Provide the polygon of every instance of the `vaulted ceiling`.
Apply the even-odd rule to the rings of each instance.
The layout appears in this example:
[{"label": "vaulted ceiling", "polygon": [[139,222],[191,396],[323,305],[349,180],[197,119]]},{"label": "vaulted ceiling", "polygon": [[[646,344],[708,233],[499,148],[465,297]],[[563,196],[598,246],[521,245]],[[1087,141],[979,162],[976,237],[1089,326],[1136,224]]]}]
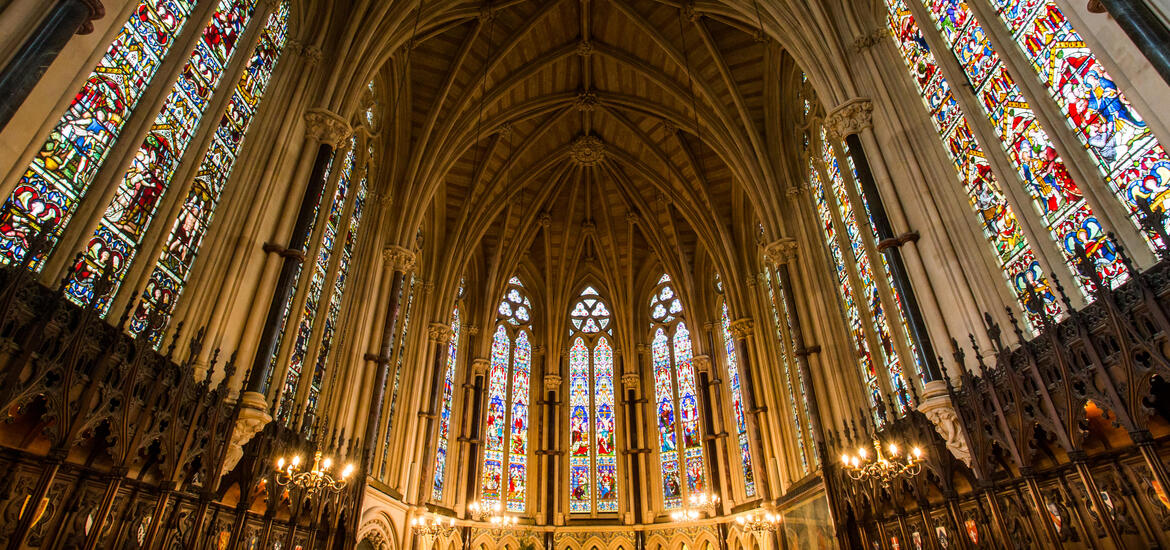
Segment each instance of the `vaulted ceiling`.
[{"label": "vaulted ceiling", "polygon": [[773,40],[763,40],[755,24],[689,6],[654,0],[528,0],[477,5],[449,4],[447,13],[424,2],[421,16],[409,9],[398,25],[410,29],[406,44],[378,73],[386,148],[384,161],[401,214],[384,227],[392,240],[411,242],[419,226],[448,262],[429,278],[438,284],[474,270],[485,283],[502,285],[517,270],[528,270],[550,290],[550,301],[567,301],[585,272],[614,293],[634,293],[633,281],[652,265],[685,279],[701,263],[733,286],[751,270],[758,222],[774,236],[789,181],[777,152],[792,141],[779,113],[799,78],[792,58]]}]

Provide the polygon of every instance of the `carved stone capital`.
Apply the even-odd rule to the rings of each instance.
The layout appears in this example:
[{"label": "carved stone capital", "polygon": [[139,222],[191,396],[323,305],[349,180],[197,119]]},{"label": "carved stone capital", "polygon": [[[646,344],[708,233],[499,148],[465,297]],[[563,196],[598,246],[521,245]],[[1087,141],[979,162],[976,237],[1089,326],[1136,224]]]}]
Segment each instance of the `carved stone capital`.
[{"label": "carved stone capital", "polygon": [[712,365],[711,357],[707,355],[698,355],[693,357],[692,363],[698,372],[710,374]]},{"label": "carved stone capital", "polygon": [[868,33],[862,35],[856,38],[853,43],[854,49],[859,53],[868,49],[879,43],[890,34],[887,27],[883,26],[875,29]]},{"label": "carved stone capital", "polygon": [[972,455],[961,428],[957,414],[947,392],[945,382],[941,381],[933,381],[925,384],[923,399],[918,408],[935,426],[938,432],[946,442],[948,449],[957,458],[970,466],[972,462]]},{"label": "carved stone capital", "polygon": [[433,343],[444,344],[448,343],[454,335],[454,331],[447,324],[435,322],[428,327],[428,340]]},{"label": "carved stone capital", "polygon": [[319,64],[323,57],[323,53],[320,47],[313,45],[302,47],[301,53],[305,61],[305,64],[308,68]]},{"label": "carved stone capital", "polygon": [[239,401],[240,411],[232,433],[224,464],[223,475],[232,470],[243,455],[243,447],[272,420],[272,416],[269,414],[265,395],[257,392],[243,392],[240,396]]},{"label": "carved stone capital", "polygon": [[340,147],[343,142],[351,135],[352,130],[348,123],[340,115],[324,109],[315,108],[307,111],[304,116],[307,136],[336,148]]},{"label": "carved stone capital", "polygon": [[545,346],[541,345],[537,345],[533,347],[533,356],[537,357],[544,356],[546,352]]},{"label": "carved stone capital", "polygon": [[551,226],[551,214],[547,211],[543,211],[537,215],[537,220],[538,224],[543,228],[547,228]]},{"label": "carved stone capital", "polygon": [[633,225],[639,223],[640,218],[638,214],[634,212],[630,211],[626,213],[625,218],[628,224]]},{"label": "carved stone capital", "polygon": [[734,338],[737,340],[744,340],[751,336],[754,332],[754,320],[750,318],[745,317],[734,320],[729,323],[729,330]]},{"label": "carved stone capital", "polygon": [[623,388],[637,390],[640,386],[640,376],[636,373],[624,372],[621,377]]},{"label": "carved stone capital", "polygon": [[825,118],[825,127],[827,135],[833,140],[840,140],[850,135],[857,134],[872,127],[872,117],[873,105],[871,100],[864,98],[855,98],[837,107]]},{"label": "carved stone capital", "polygon": [[637,344],[636,349],[637,353],[641,355],[648,355],[650,350],[649,345],[645,344]]},{"label": "carved stone capital", "polygon": [[466,330],[468,334],[474,336],[474,335],[478,335],[479,331],[479,327],[476,325],[467,325]]},{"label": "carved stone capital", "polygon": [[562,381],[562,377],[557,374],[546,374],[543,379],[544,392],[559,391]]},{"label": "carved stone capital", "polygon": [[763,252],[765,260],[772,266],[776,266],[796,260],[798,249],[798,244],[794,238],[789,237],[780,239],[765,246]]},{"label": "carved stone capital", "polygon": [[404,247],[392,245],[383,249],[383,259],[385,264],[391,267],[396,271],[400,271],[405,272],[410,270],[414,265],[416,257],[414,252]]},{"label": "carved stone capital", "polygon": [[476,375],[481,375],[485,374],[487,370],[490,365],[490,361],[485,358],[476,358],[471,362],[472,372]]},{"label": "carved stone capital", "polygon": [[580,166],[595,166],[601,162],[605,156],[605,146],[603,142],[595,136],[589,135],[582,135],[577,138],[570,147],[570,158]]}]

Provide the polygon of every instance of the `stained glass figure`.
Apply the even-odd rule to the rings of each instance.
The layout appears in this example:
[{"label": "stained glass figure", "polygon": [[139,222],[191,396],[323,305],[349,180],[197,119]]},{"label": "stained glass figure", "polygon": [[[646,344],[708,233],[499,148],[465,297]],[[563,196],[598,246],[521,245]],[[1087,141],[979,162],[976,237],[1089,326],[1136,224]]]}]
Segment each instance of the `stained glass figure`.
[{"label": "stained glass figure", "polygon": [[[95,303],[99,311],[105,314],[129,267],[183,156],[201,122],[204,114],[255,8],[256,0],[220,0],[195,47],[162,105],[143,141],[117,186],[113,197],[65,287],[65,295],[78,304]],[[112,287],[104,296],[93,296],[94,285],[107,266],[110,270]]]},{"label": "stained glass figure", "polygon": [[289,4],[283,1],[269,17],[257,45],[231,95],[226,111],[221,118],[210,145],[196,171],[194,180],[178,216],[175,220],[128,326],[129,333],[138,336],[145,336],[158,345],[190,274],[192,266],[209,227],[224,186],[232,172],[243,141],[266,90],[273,70],[285,43],[289,13]]},{"label": "stained glass figure", "polygon": [[[138,0],[129,17],[49,135],[0,211],[0,263],[17,263],[23,261],[32,236],[46,231],[51,250],[83,199],[146,89],[150,85],[186,23],[194,5],[195,0]],[[38,270],[44,258],[43,254],[31,264]]]},{"label": "stained glass figure", "polygon": [[952,95],[950,86],[904,0],[886,0],[889,14],[888,21],[897,45],[928,110],[931,119],[955,166],[959,180],[984,231],[985,236],[991,244],[1009,285],[1019,300],[1029,326],[1034,330],[1039,324],[1039,311],[1031,311],[1025,300],[1027,286],[1031,283],[1042,298],[1044,312],[1055,317],[1063,314],[1038,262],[1036,254],[1021,229],[1016,215],[1009,203],[980,145],[975,139],[965,115]]},{"label": "stained glass figure", "polygon": [[662,471],[661,483],[664,509],[669,510],[680,507],[686,494],[705,491],[706,483],[705,466],[698,412],[699,404],[690,335],[683,317],[684,309],[671,284],[670,277],[664,273],[650,297],[651,326],[651,355],[653,367],[657,424],[659,435],[659,458]]},{"label": "stained glass figure", "polygon": [[731,332],[728,308],[725,301],[722,306],[721,317],[721,331],[723,339],[727,370],[737,437],[746,495],[753,498],[756,494],[756,486],[746,418],[736,345]]},{"label": "stained glass figure", "polygon": [[512,276],[497,312],[497,327],[493,340],[488,385],[488,406],[485,428],[484,466],[480,484],[481,502],[490,507],[500,504],[509,512],[525,512],[527,496],[527,467],[532,347],[530,339],[531,303],[519,279]]},{"label": "stained glass figure", "polygon": [[[1064,115],[1070,127],[1118,198],[1132,215],[1137,212],[1139,200],[1144,199],[1154,209],[1164,211],[1170,202],[1170,159],[1150,128],[1056,4],[1050,0],[1032,0],[1026,1],[990,0],[999,17]],[[1158,242],[1158,237],[1151,231],[1146,236],[1155,247],[1164,248],[1168,243]]]},{"label": "stained glass figure", "polygon": [[452,332],[447,349],[447,355],[446,368],[443,381],[443,389],[439,419],[438,437],[431,498],[437,501],[442,500],[449,442],[451,434],[450,430],[452,405],[454,394],[455,375],[461,331],[461,322],[457,305],[451,313],[452,321],[451,326]]}]

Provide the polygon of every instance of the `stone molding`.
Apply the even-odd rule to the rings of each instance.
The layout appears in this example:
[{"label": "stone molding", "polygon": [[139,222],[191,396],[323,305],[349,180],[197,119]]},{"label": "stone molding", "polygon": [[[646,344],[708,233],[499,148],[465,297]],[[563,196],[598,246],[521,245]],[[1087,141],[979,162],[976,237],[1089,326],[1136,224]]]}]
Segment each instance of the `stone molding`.
[{"label": "stone molding", "polygon": [[416,258],[415,253],[404,247],[394,245],[390,245],[383,249],[382,255],[385,264],[392,267],[396,271],[406,272],[413,268]]},{"label": "stone molding", "polygon": [[692,363],[698,372],[703,373],[710,374],[712,365],[711,357],[707,355],[698,355],[692,357]]},{"label": "stone molding", "polygon": [[595,136],[589,135],[581,135],[572,144],[570,148],[570,158],[577,164],[584,167],[597,166],[605,157],[605,146],[603,142]]},{"label": "stone molding", "polygon": [[873,105],[872,101],[866,98],[854,98],[839,106],[826,116],[824,125],[828,136],[834,140],[840,140],[850,135],[858,134],[865,130],[872,128],[872,119]]},{"label": "stone molding", "polygon": [[543,379],[543,387],[545,392],[558,391],[562,383],[562,377],[557,374],[546,374]]},{"label": "stone molding", "polygon": [[788,237],[780,239],[765,246],[763,253],[765,260],[775,267],[795,260],[798,252],[798,244],[795,238]]},{"label": "stone molding", "polygon": [[636,373],[626,372],[621,375],[622,386],[626,389],[632,389],[636,390],[640,388],[641,377]]},{"label": "stone molding", "polygon": [[946,442],[947,447],[954,456],[968,465],[972,465],[972,456],[958,419],[957,413],[948,395],[945,382],[941,381],[933,381],[925,384],[923,399],[917,409],[934,424],[938,432]]},{"label": "stone molding", "polygon": [[306,135],[322,143],[330,145],[336,149],[352,134],[352,129],[342,116],[324,109],[314,108],[307,111],[304,116],[306,124]]}]

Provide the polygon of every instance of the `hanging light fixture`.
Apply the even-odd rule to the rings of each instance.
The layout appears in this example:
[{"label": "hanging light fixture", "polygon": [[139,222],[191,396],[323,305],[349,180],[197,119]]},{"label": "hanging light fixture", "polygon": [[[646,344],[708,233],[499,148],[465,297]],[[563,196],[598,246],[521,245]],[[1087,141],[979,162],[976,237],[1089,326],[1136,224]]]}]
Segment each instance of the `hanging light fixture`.
[{"label": "hanging light fixture", "polygon": [[770,534],[775,532],[780,528],[781,516],[769,511],[753,511],[746,514],[740,515],[735,518],[736,523],[743,532],[750,535],[760,543],[760,546],[766,546],[767,538]]},{"label": "hanging light fixture", "polygon": [[309,470],[301,470],[302,461],[300,455],[294,455],[290,460],[280,456],[276,464],[275,482],[282,487],[291,485],[306,491],[309,495],[324,491],[336,493],[342,491],[354,469],[353,464],[347,464],[337,478],[332,472],[333,460],[328,457],[324,457],[321,451],[315,451],[312,466]]},{"label": "hanging light fixture", "polygon": [[872,457],[865,447],[859,448],[857,455],[842,454],[842,460],[843,466],[849,477],[855,481],[873,481],[881,484],[882,488],[888,488],[893,481],[900,477],[914,477],[920,473],[923,454],[919,447],[913,446],[910,452],[903,455],[898,445],[892,442],[888,444],[884,454],[880,441],[875,437],[873,441],[874,452]]},{"label": "hanging light fixture", "polygon": [[716,508],[719,501],[719,497],[712,493],[696,493],[689,496],[686,506],[671,513],[671,519],[676,522],[697,520],[705,514],[709,517],[713,517],[716,513]]}]

